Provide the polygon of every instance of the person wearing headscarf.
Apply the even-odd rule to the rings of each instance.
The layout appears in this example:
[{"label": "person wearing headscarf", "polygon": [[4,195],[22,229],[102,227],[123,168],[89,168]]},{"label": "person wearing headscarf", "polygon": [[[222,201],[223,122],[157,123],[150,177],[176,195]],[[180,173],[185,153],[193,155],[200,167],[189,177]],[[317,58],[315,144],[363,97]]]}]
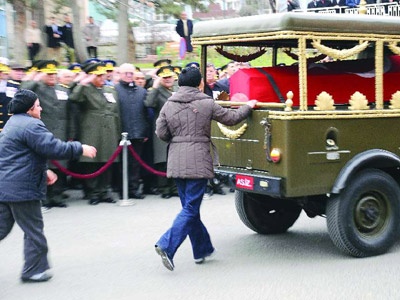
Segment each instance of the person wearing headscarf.
[{"label": "person wearing headscarf", "polygon": [[46,271],[50,268],[47,256],[48,250],[46,238],[43,231],[44,226],[40,203],[46,198],[46,185],[52,185],[57,179],[57,175],[47,168],[47,159],[75,159],[82,155],[91,158],[95,157],[97,151],[94,147],[76,142],[64,142],[57,138],[48,130],[40,119],[42,110],[37,94],[29,90],[21,89],[14,96],[9,105],[9,112],[13,114],[0,134],[0,240],[2,240],[10,233],[14,223],[18,224],[24,232],[24,265],[21,277],[22,282],[39,282],[48,281],[53,276]]},{"label": "person wearing headscarf", "polygon": [[236,110],[227,109],[220,106],[209,96],[201,92],[203,83],[201,74],[198,68],[189,67],[182,70],[178,80],[179,88],[177,92],[169,98],[162,108],[156,123],[156,133],[159,138],[169,144],[167,168],[167,177],[174,179],[178,189],[182,209],[175,219],[171,227],[160,237],[155,246],[156,252],[161,256],[163,265],[170,271],[174,270],[173,259],[178,248],[189,235],[192,246],[193,256],[196,263],[202,263],[215,252],[208,232],[200,218],[200,208],[207,185],[207,181],[214,177],[213,160],[210,150],[211,144],[211,121],[214,120],[226,125],[235,125],[248,117],[256,103],[256,100],[249,101],[243,106]]}]

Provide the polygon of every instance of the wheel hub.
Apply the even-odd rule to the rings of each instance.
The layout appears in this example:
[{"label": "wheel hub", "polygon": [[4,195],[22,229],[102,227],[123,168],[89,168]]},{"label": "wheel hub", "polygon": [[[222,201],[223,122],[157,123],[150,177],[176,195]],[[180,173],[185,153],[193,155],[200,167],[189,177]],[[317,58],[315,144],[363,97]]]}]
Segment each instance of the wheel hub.
[{"label": "wheel hub", "polygon": [[357,204],[355,212],[355,219],[356,225],[359,231],[364,234],[371,235],[375,234],[381,230],[385,223],[388,216],[388,211],[386,201],[381,197],[373,195],[367,195],[362,197]]}]

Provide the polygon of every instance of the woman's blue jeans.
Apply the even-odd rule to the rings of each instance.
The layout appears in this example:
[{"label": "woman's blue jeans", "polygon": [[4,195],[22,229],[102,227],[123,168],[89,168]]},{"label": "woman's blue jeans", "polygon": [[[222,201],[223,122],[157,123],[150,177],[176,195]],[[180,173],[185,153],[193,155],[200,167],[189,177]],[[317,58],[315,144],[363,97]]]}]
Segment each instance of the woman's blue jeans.
[{"label": "woman's blue jeans", "polygon": [[194,259],[197,259],[205,257],[213,252],[214,250],[208,233],[200,218],[200,208],[207,184],[208,179],[183,179],[177,178],[175,180],[178,190],[182,206],[182,209],[175,219],[171,228],[158,240],[157,245],[166,252],[170,259],[173,259],[176,252],[179,247],[189,234],[190,241],[191,241]]}]

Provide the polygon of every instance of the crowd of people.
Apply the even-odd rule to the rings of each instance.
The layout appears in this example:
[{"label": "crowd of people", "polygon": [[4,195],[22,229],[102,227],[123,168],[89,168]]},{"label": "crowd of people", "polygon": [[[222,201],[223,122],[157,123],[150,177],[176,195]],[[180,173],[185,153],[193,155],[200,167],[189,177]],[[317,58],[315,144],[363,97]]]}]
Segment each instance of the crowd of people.
[{"label": "crowd of people", "polygon": [[[244,63],[231,62],[222,68],[217,68],[211,63],[207,64],[206,81],[203,86],[198,62],[192,62],[183,68],[171,65],[171,60],[165,58],[154,63],[154,69],[146,74],[130,63],[124,63],[118,66],[111,60],[102,61],[93,58],[81,65],[75,63],[66,68],[60,68],[55,60],[36,61],[29,69],[18,63],[10,63],[6,58],[0,58],[0,62],[1,146],[8,147],[0,156],[0,176],[7,176],[10,172],[14,175],[3,182],[10,188],[2,187],[0,193],[0,240],[8,235],[15,221],[20,225],[30,243],[25,243],[25,266],[21,278],[25,282],[49,281],[46,238],[43,234],[42,213],[52,207],[66,207],[66,189],[80,185],[89,204],[115,203],[113,190],[121,193],[121,168],[118,162],[104,172],[94,177],[76,181],[68,177],[50,160],[61,159],[59,163],[73,171],[83,174],[94,174],[108,161],[118,147],[122,132],[127,132],[129,140],[135,151],[145,162],[156,170],[166,172],[168,177],[157,176],[143,169],[137,160],[130,156],[128,171],[129,198],[142,199],[148,194],[156,194],[164,198],[181,197],[182,211],[173,225],[156,244],[156,251],[161,257],[164,265],[171,271],[174,267],[172,260],[176,251],[187,235],[194,241],[193,247],[195,263],[201,263],[215,252],[206,229],[200,220],[199,208],[205,194],[217,193],[224,194],[222,184],[213,174],[210,144],[210,118],[229,125],[237,123],[250,113],[248,106],[235,112],[213,103],[223,91],[229,92],[229,78],[238,68],[249,67]],[[211,117],[202,118],[201,131],[193,128],[195,135],[201,133],[201,137],[188,141],[183,137],[177,131],[170,134],[179,136],[171,138],[156,120],[166,119],[164,108],[175,96],[185,100],[192,99],[199,109],[206,109]],[[175,143],[177,147],[194,147],[193,142],[203,145],[205,151],[180,151],[172,155]],[[180,153],[187,153],[187,166],[182,170]],[[24,168],[29,173],[21,175],[19,164],[29,164]],[[9,200],[16,187],[18,199]],[[189,98],[183,98],[186,90],[191,93]],[[17,165],[6,163],[16,158]],[[33,182],[25,187],[21,186],[22,182]],[[47,193],[43,179],[47,176]],[[171,233],[180,235],[178,239],[172,237]],[[194,159],[195,164],[191,166],[190,159]],[[40,185],[32,184],[40,179]],[[40,120],[31,122],[30,117]],[[248,105],[254,108],[254,101]],[[182,77],[181,71],[188,74]]]},{"label": "crowd of people", "polygon": [[[7,109],[8,105],[18,90],[27,89],[36,93],[41,101],[42,111],[41,118],[49,130],[58,138],[64,141],[78,141],[95,146],[98,150],[96,158],[88,160],[82,157],[79,162],[73,160],[61,162],[62,166],[80,174],[90,174],[95,172],[110,159],[119,144],[122,132],[127,132],[129,140],[135,151],[146,163],[158,171],[167,172],[167,152],[168,144],[159,139],[155,134],[155,123],[164,104],[178,89],[177,79],[182,68],[171,65],[171,59],[162,59],[154,63],[154,69],[146,73],[129,63],[124,63],[119,66],[112,60],[90,59],[81,65],[77,63],[70,64],[68,68],[60,68],[56,60],[45,60],[37,61],[27,70],[22,64],[10,63],[3,57],[0,61],[0,85],[1,121],[0,128],[4,127],[11,115]],[[46,199],[43,203],[43,211],[53,207],[67,207],[65,189],[82,187],[85,199],[93,206],[101,202],[114,203],[113,192],[121,192],[121,168],[118,162],[109,170],[91,179],[79,180],[68,177],[49,161],[49,167],[58,177],[57,183],[49,187]],[[178,196],[176,185],[171,178],[156,176],[143,168],[136,159],[129,155],[129,198],[142,199],[148,194],[158,194],[163,198]],[[206,82],[203,92],[216,100],[223,91],[229,93],[229,78],[238,68],[249,67],[246,63],[231,62],[218,69],[212,63],[207,64]],[[209,181],[206,198],[214,193],[225,195],[224,186],[217,177]],[[185,66],[199,68],[199,63],[192,62]]]},{"label": "crowd of people", "polygon": [[[115,192],[122,198],[122,181],[121,166],[118,159],[106,171],[98,172],[115,153],[119,145],[122,132],[126,132],[128,140],[139,157],[156,171],[165,172],[167,176],[157,176],[144,168],[137,159],[129,155],[128,172],[128,184],[129,198],[144,199],[147,194],[159,195],[163,198],[179,197],[183,208],[170,228],[155,245],[156,252],[161,256],[164,266],[170,270],[174,269],[173,256],[188,235],[192,243],[193,255],[196,263],[201,263],[215,253],[210,237],[200,218],[200,206],[203,199],[213,193],[224,194],[223,185],[214,175],[211,151],[211,119],[233,126],[247,117],[255,105],[255,100],[236,110],[226,109],[214,103],[223,92],[229,93],[229,77],[240,68],[250,67],[247,63],[230,62],[219,69],[211,63],[207,63],[205,78],[203,82],[199,62],[192,62],[183,67],[173,66],[170,59],[162,59],[155,62],[151,71],[145,73],[130,63],[124,63],[118,66],[114,60],[98,60],[95,42],[97,33],[92,17],[84,30],[88,53],[94,57],[81,64],[75,63],[71,20],[66,14],[64,27],[58,26],[53,17],[45,29],[48,39],[50,59],[42,60],[34,59],[40,48],[40,34],[33,20],[26,36],[32,65],[28,68],[19,63],[11,63],[5,58],[0,58],[0,148],[0,175],[2,179],[0,189],[0,241],[7,236],[16,222],[24,232],[24,248],[25,262],[21,277],[22,282],[44,282],[50,279],[47,242],[43,232],[44,227],[42,214],[53,207],[66,207],[67,188],[81,188],[90,205],[116,202]],[[93,175],[81,180],[67,176],[66,172],[60,170],[60,165],[76,173]],[[59,66],[61,44],[65,48],[70,63],[68,67]],[[190,45],[190,23],[183,21],[182,26],[186,42]],[[194,121],[195,127],[189,126]]]},{"label": "crowd of people", "polygon": [[[59,25],[56,18],[52,16],[42,30],[38,26],[36,20],[31,20],[25,31],[25,41],[27,48],[30,62],[34,62],[37,58],[39,53],[43,47],[44,44],[47,46],[47,58],[61,62],[65,60],[71,63],[75,63],[75,49],[73,36],[74,28],[69,15],[65,13],[64,18],[64,25]],[[88,19],[88,23],[81,29],[87,52],[89,57],[97,58],[98,54],[97,49],[100,36],[100,27],[95,22],[91,15]],[[46,41],[43,43],[42,38],[41,38],[43,32],[46,37]]]}]

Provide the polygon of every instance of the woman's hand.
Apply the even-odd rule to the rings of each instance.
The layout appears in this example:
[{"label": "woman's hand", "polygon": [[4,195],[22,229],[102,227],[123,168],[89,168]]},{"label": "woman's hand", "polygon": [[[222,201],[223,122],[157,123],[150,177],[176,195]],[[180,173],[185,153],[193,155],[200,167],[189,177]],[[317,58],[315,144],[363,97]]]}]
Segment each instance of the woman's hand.
[{"label": "woman's hand", "polygon": [[51,185],[55,183],[56,182],[58,178],[57,174],[50,170],[47,170],[47,185]]},{"label": "woman's hand", "polygon": [[86,157],[92,158],[96,157],[97,151],[98,150],[94,147],[89,145],[84,144],[82,145],[83,151],[82,155]]}]

